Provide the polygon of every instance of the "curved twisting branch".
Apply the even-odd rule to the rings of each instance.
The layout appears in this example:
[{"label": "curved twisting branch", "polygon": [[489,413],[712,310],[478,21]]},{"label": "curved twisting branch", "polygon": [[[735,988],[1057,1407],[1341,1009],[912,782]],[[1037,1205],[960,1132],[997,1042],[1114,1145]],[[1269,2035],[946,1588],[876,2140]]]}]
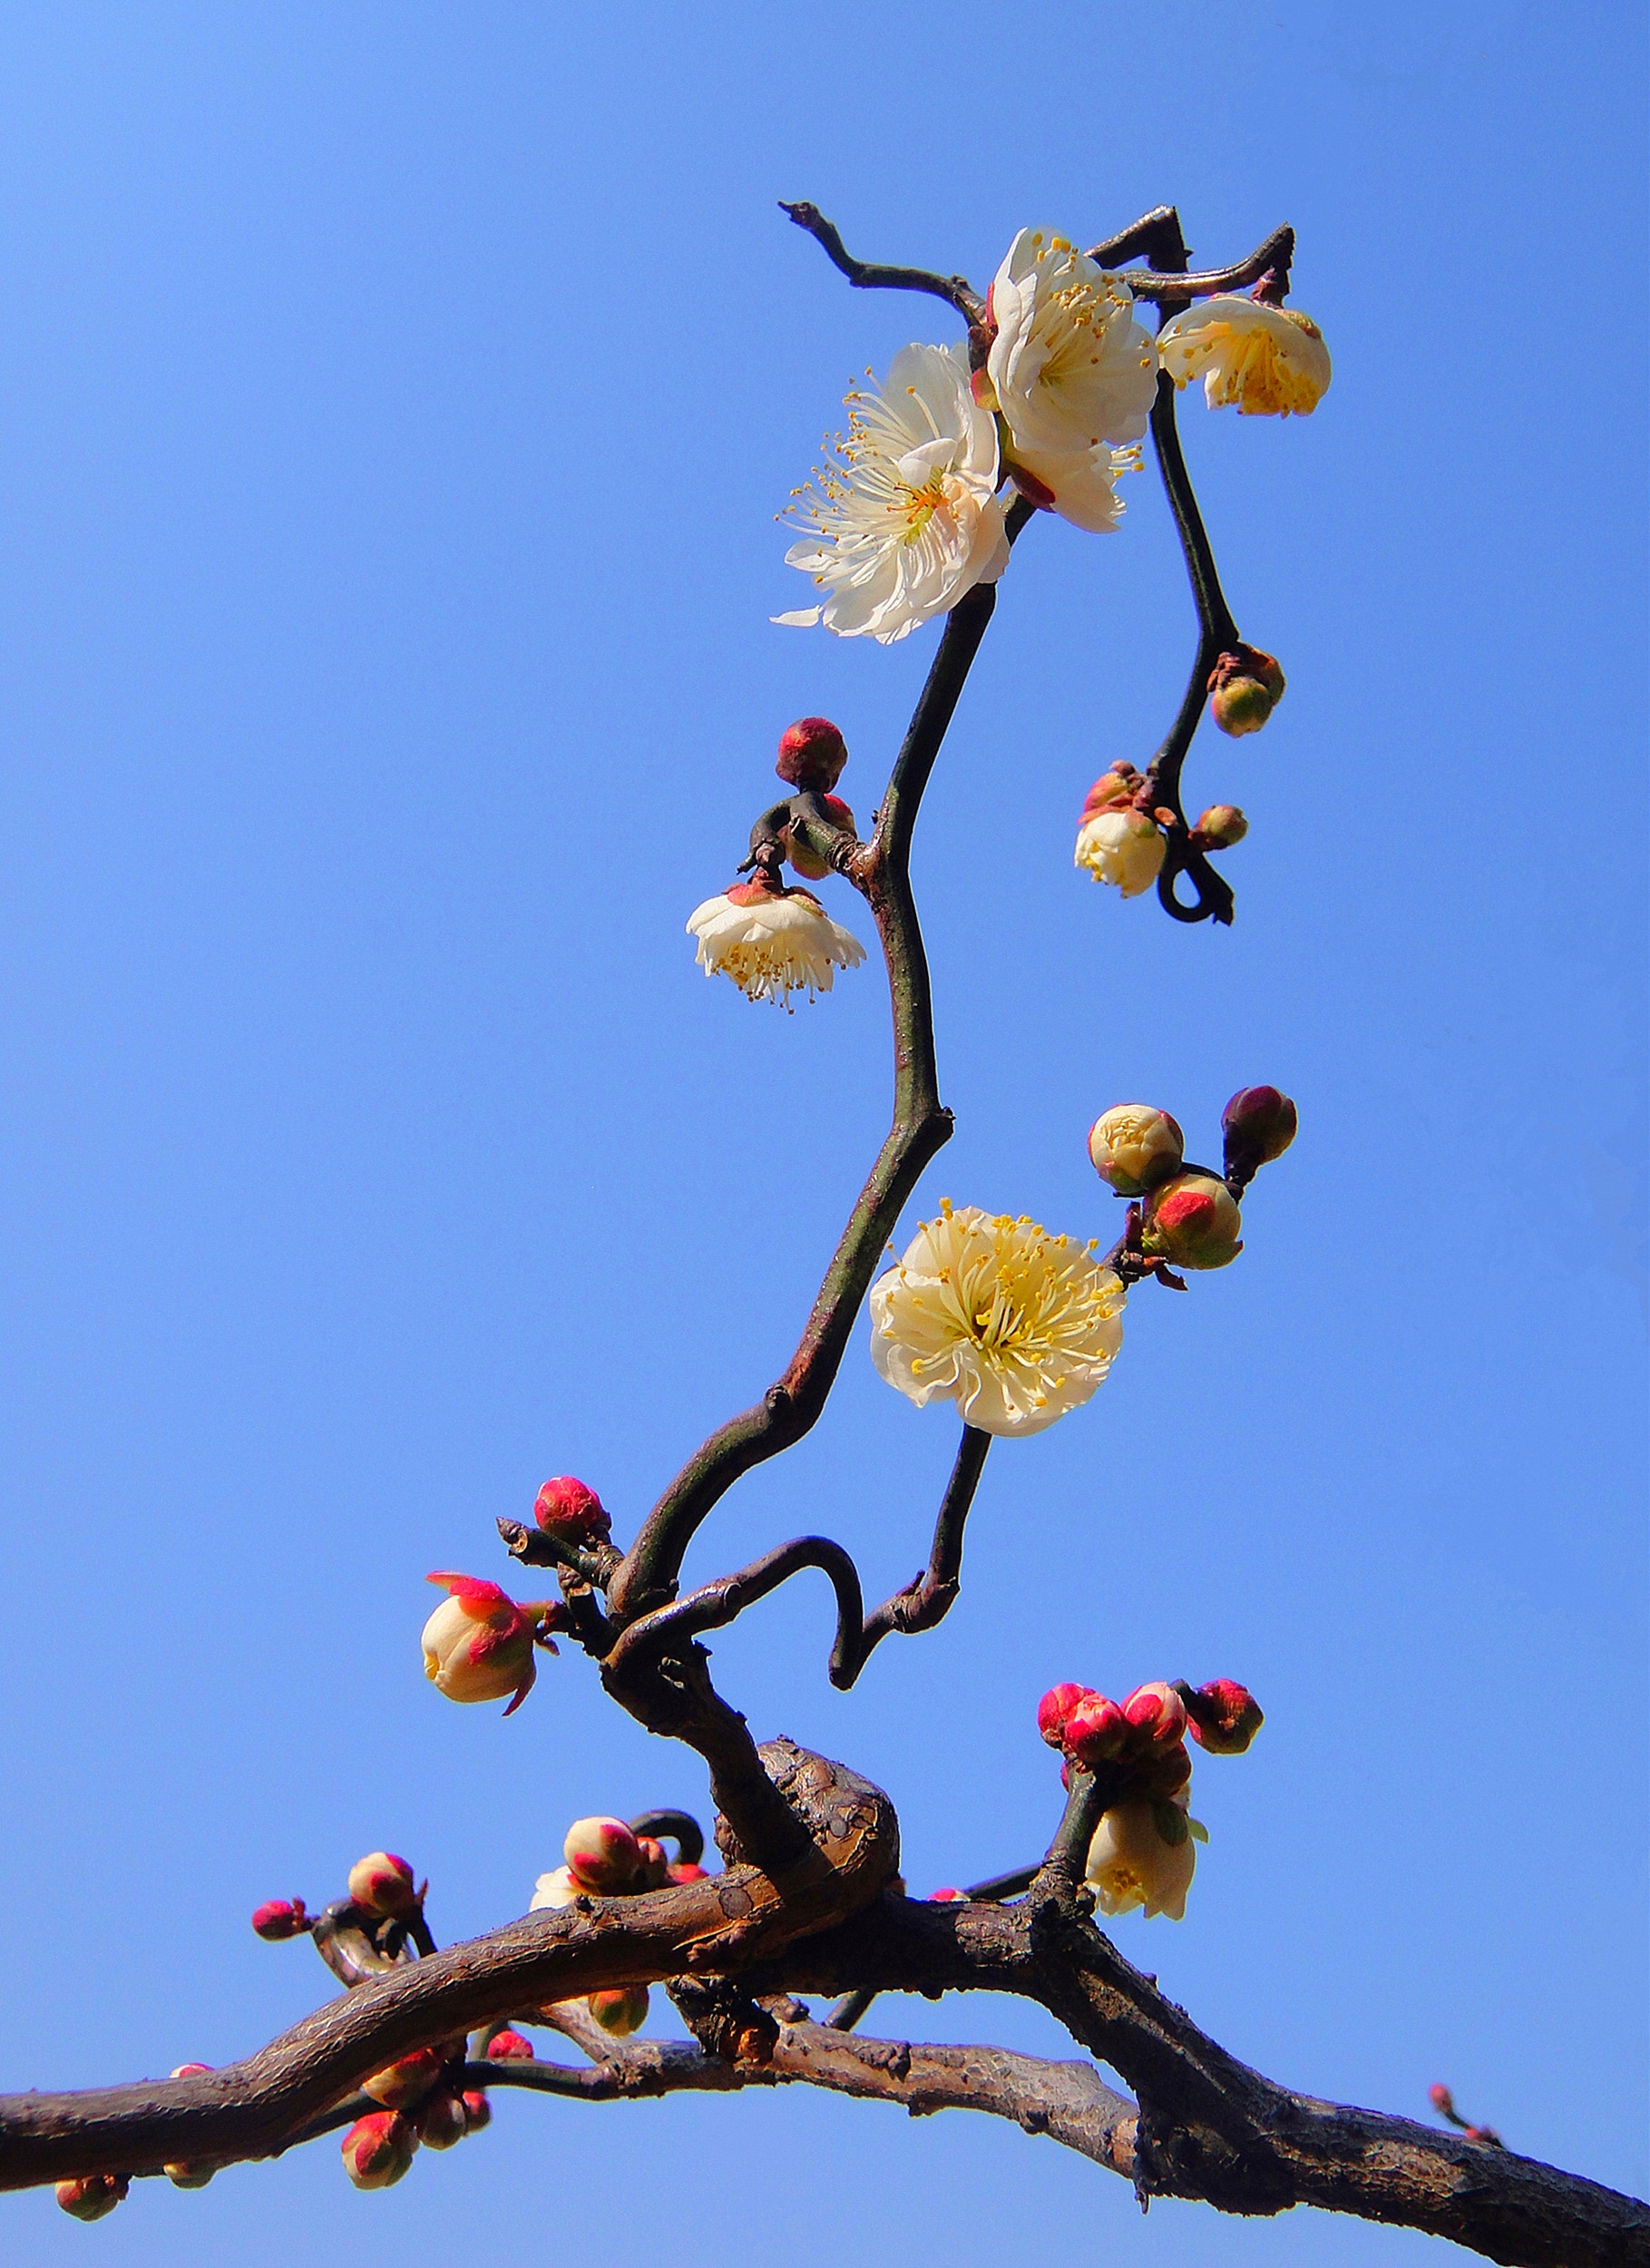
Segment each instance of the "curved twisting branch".
[{"label": "curved twisting branch", "polygon": [[981,319],[984,304],[962,276],[946,277],[913,267],[868,263],[856,259],[846,251],[838,230],[810,201],[780,202],[780,207],[795,223],[814,237],[835,265],[854,288],[905,289],[936,296],[950,303],[971,325]]},{"label": "curved twisting branch", "polygon": [[1295,240],[1294,228],[1284,224],[1243,259],[1219,270],[1189,273],[1189,258],[1176,209],[1164,206],[1147,214],[1128,229],[1089,249],[1089,256],[1103,268],[1115,269],[1136,259],[1147,259],[1153,272],[1128,275],[1128,280],[1136,297],[1151,300],[1168,312],[1196,298],[1240,290],[1269,274],[1285,281],[1293,260]]},{"label": "curved twisting branch", "polygon": [[950,1479],[937,1516],[929,1561],[907,1586],[884,1602],[850,1635],[850,1625],[842,1622],[830,1663],[830,1681],[840,1689],[849,1689],[881,1639],[893,1632],[911,1635],[934,1628],[946,1616],[959,1593],[965,1523],[992,1436],[965,1424]]}]

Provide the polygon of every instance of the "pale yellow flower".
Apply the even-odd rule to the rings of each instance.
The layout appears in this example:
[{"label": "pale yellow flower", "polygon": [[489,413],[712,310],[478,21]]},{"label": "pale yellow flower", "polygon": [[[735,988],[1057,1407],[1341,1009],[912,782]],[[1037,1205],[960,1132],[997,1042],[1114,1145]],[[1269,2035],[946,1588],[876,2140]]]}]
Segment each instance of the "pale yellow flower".
[{"label": "pale yellow flower", "polygon": [[852,933],[830,918],[814,894],[798,887],[781,891],[759,880],[737,885],[697,907],[685,926],[698,940],[698,963],[708,974],[726,973],[749,999],[787,1003],[792,992],[805,991],[810,998],[832,989],[835,969],[854,967],[865,958],[864,950]]},{"label": "pale yellow flower", "polygon": [[1104,1379],[1121,1342],[1124,1288],[1114,1272],[1093,1260],[1094,1246],[1050,1233],[1026,1217],[991,1217],[976,1207],[954,1210],[946,1199],[938,1220],[923,1225],[903,1256],[871,1287],[872,1354],[880,1374],[921,1407],[936,1395],[954,1401],[965,1422],[992,1434],[1015,1435],[1037,1432],[1089,1399]]},{"label": "pale yellow flower", "polygon": [[1085,1879],[1095,1888],[1101,1912],[1111,1917],[1143,1906],[1145,1919],[1162,1913],[1176,1921],[1184,1918],[1186,1898],[1196,1866],[1196,1842],[1191,1827],[1180,1842],[1170,1843],[1157,1831],[1151,1800],[1135,1799],[1114,1805],[1105,1813],[1090,1844]]},{"label": "pale yellow flower", "polygon": [[1221,294],[1196,305],[1165,325],[1157,341],[1162,365],[1181,388],[1201,374],[1209,407],[1235,404],[1241,414],[1283,415],[1311,413],[1331,383],[1331,360],[1318,327],[1304,314],[1239,295]]},{"label": "pale yellow flower", "polygon": [[1098,881],[1116,886],[1126,898],[1143,893],[1156,881],[1162,866],[1167,846],[1165,836],[1147,814],[1128,807],[1099,810],[1082,823],[1076,840],[1074,863],[1089,871]]}]

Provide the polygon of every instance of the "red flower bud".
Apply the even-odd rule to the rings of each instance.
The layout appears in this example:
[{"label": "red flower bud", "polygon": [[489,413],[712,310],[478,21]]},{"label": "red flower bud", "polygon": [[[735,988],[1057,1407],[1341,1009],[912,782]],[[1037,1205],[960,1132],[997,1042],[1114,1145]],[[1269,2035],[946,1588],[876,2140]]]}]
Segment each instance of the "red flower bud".
[{"label": "red flower bud", "polygon": [[1064,1682],[1049,1690],[1039,1703],[1037,1714],[1038,1727],[1042,1739],[1052,1747],[1059,1748],[1062,1745],[1065,1724],[1075,1706],[1089,1696],[1089,1689],[1077,1683]]},{"label": "red flower bud", "polygon": [[208,2074],[212,2068],[202,2063],[190,2062],[174,2068],[170,2075],[174,2078]]},{"label": "red flower bud", "polygon": [[362,2090],[389,2109],[406,2109],[424,2101],[439,2078],[444,2059],[436,2049],[425,2048],[415,2051],[363,2080]]},{"label": "red flower bud", "polygon": [[649,2004],[648,1987],[639,1984],[603,1991],[589,1996],[587,2004],[591,2016],[603,2031],[616,2038],[627,2037],[638,2030],[647,2019]]},{"label": "red flower bud", "polygon": [[395,2110],[383,2110],[360,2117],[346,2133],[341,2147],[346,2170],[356,2187],[367,2190],[384,2189],[396,2183],[409,2168],[418,2138],[413,2125]]},{"label": "red flower bud", "polygon": [[664,1848],[654,1837],[638,1837],[639,1870],[638,1890],[651,1890],[661,1886],[669,1879],[669,1860]]},{"label": "red flower bud", "polygon": [[54,2193],[57,2204],[73,2217],[87,2222],[99,2220],[113,2210],[128,2195],[129,2177],[125,2175],[94,2175],[56,2183]]},{"label": "red flower bud", "polygon": [[1272,1086],[1258,1086],[1239,1090],[1226,1104],[1222,1119],[1226,1168],[1249,1179],[1261,1165],[1281,1157],[1295,1138],[1299,1119],[1294,1102]]},{"label": "red flower bud", "polygon": [[1178,1692],[1164,1682],[1151,1682],[1137,1688],[1122,1703],[1122,1713],[1133,1733],[1137,1743],[1157,1748],[1167,1748],[1182,1741],[1187,1724],[1187,1709]]},{"label": "red flower bud", "polygon": [[492,2060],[536,2060],[533,2047],[522,2035],[512,2028],[506,2028],[493,2036],[487,2045],[487,2059]]},{"label": "red flower bud", "polygon": [[928,1902],[967,1902],[967,1893],[962,1890],[949,1886],[937,1889],[930,1894]]},{"label": "red flower bud", "polygon": [[1123,1751],[1129,1727],[1118,1705],[1099,1693],[1088,1692],[1069,1711],[1063,1730],[1063,1747],[1069,1761],[1089,1769],[1116,1757]]},{"label": "red flower bud", "polygon": [[382,1916],[405,1917],[415,1911],[418,1902],[413,1868],[404,1858],[383,1852],[375,1852],[357,1861],[350,1870],[347,1883],[351,1900],[367,1911]]},{"label": "red flower bud", "polygon": [[563,1475],[548,1480],[538,1492],[533,1513],[539,1528],[567,1542],[605,1541],[610,1533],[610,1520],[596,1493],[579,1479]]},{"label": "red flower bud", "polygon": [[466,2116],[466,2128],[471,2134],[479,2131],[490,2123],[492,2115],[489,2100],[483,2090],[466,2091],[462,2098]]},{"label": "red flower bud", "polygon": [[835,787],[846,763],[848,753],[841,732],[832,721],[820,717],[806,717],[793,723],[780,738],[776,768],[779,777],[798,790],[827,793]]},{"label": "red flower bud", "polygon": [[1188,1696],[1186,1704],[1193,1736],[1208,1752],[1218,1755],[1245,1753],[1264,1722],[1264,1715],[1251,1693],[1237,1682],[1220,1678],[1206,1684]]},{"label": "red flower bud", "polygon": [[1189,1269],[1210,1269],[1228,1265],[1242,1248],[1240,1209],[1225,1181],[1208,1174],[1194,1171],[1178,1175],[1152,1191],[1147,1200],[1142,1231],[1143,1248],[1152,1256]]},{"label": "red flower bud", "polygon": [[603,1895],[618,1895],[634,1890],[642,1855],[635,1835],[623,1822],[614,1817],[597,1816],[576,1821],[569,1830],[564,1842],[564,1858],[575,1879],[586,1891]]},{"label": "red flower bud", "polygon": [[420,2141],[425,2146],[439,2150],[449,2148],[464,2138],[469,2127],[464,2098],[445,2087],[440,2087],[431,2094],[417,2113],[415,2122]]},{"label": "red flower bud", "polygon": [[708,1879],[707,1870],[696,1864],[688,1862],[678,1862],[668,1866],[667,1878],[671,1884],[679,1884]]},{"label": "red flower bud", "polygon": [[1153,1747],[1137,1775],[1131,1778],[1141,1793],[1158,1801],[1175,1797],[1191,1777],[1191,1760],[1183,1741],[1177,1741],[1160,1748]]},{"label": "red flower bud", "polygon": [[303,1900],[297,1899],[289,1901],[280,1900],[268,1901],[257,1907],[251,1918],[251,1925],[258,1935],[269,1941],[279,1941],[307,1931],[309,1926]]},{"label": "red flower bud", "polygon": [[1442,2083],[1435,2083],[1429,2088],[1429,2097],[1436,2110],[1446,2118],[1451,2118],[1456,2114],[1450,2089]]}]

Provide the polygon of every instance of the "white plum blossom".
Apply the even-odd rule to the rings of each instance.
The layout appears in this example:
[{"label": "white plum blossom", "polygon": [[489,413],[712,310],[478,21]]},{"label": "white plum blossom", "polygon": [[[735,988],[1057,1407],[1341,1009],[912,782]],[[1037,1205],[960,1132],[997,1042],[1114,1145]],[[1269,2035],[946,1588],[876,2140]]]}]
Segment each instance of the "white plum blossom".
[{"label": "white plum blossom", "polygon": [[798,491],[786,516],[803,533],[785,556],[828,594],[822,605],[775,616],[777,622],[807,627],[821,621],[839,636],[869,635],[888,644],[956,604],[977,582],[996,581],[1009,562],[995,422],[972,398],[966,347],[913,345],[896,354],[882,390],[848,395],[849,429],[835,445],[812,484]]},{"label": "white plum blossom", "polygon": [[1117,886],[1126,898],[1141,894],[1155,882],[1162,867],[1167,840],[1147,814],[1126,807],[1102,810],[1084,821],[1076,838],[1074,863],[1090,872],[1096,880]]},{"label": "white plum blossom", "polygon": [[[1196,1841],[1203,1832],[1196,1823],[1186,1821],[1186,1833],[1176,1843],[1167,1842],[1157,1830],[1153,1802],[1143,1798],[1116,1804],[1104,1813],[1089,1846],[1085,1878],[1095,1889],[1101,1912],[1111,1917],[1142,1906],[1147,1920],[1162,1913],[1176,1921],[1184,1919],[1186,1897],[1195,1872]],[[1173,1805],[1184,1809],[1184,1799],[1177,1795]]]},{"label": "white plum blossom", "polygon": [[1331,360],[1318,327],[1303,313],[1240,295],[1219,294],[1187,309],[1165,326],[1157,341],[1163,365],[1179,387],[1202,375],[1207,405],[1212,407],[1235,404],[1241,415],[1310,414],[1331,384]]},{"label": "white plum blossom", "polygon": [[1124,509],[1112,486],[1118,473],[1139,468],[1138,451],[1128,446],[1144,437],[1156,394],[1157,362],[1156,342],[1134,317],[1134,298],[1124,278],[1106,272],[1066,239],[1040,230],[1021,230],[998,272],[988,300],[988,322],[996,327],[980,391],[1002,415],[1011,440],[1011,470],[1019,469],[1024,492],[1086,530],[1101,533],[1114,526]]},{"label": "white plum blossom", "polygon": [[965,1423],[997,1436],[1038,1432],[1089,1399],[1104,1379],[1121,1343],[1124,1289],[1115,1272],[1092,1259],[1094,1246],[1050,1233],[1026,1217],[990,1217],[978,1207],[953,1208],[946,1199],[938,1220],[923,1225],[903,1257],[871,1287],[872,1354],[880,1374],[921,1407],[938,1395],[954,1402]]},{"label": "white plum blossom", "polygon": [[698,942],[697,961],[708,975],[726,973],[749,999],[787,1003],[792,992],[805,990],[811,998],[832,989],[835,969],[854,967],[865,958],[864,949],[852,933],[830,918],[812,893],[800,888],[783,889],[761,879],[737,885],[695,908],[685,927]]},{"label": "white plum blossom", "polygon": [[540,1875],[536,1880],[529,1911],[559,1909],[571,1904],[580,1894],[588,1894],[575,1880],[571,1868],[564,1865]]}]

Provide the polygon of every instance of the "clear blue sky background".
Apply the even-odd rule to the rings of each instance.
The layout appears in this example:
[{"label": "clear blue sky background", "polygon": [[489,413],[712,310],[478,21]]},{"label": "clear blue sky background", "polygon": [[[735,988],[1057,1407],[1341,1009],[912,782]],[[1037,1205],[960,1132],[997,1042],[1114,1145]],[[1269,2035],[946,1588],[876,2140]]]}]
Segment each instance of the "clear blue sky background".
[{"label": "clear blue sky background", "polygon": [[[1178,202],[1200,257],[1235,258],[1283,219],[1300,230],[1297,301],[1322,322],[1336,379],[1319,415],[1284,426],[1182,407],[1187,447],[1235,607],[1290,677],[1280,713],[1258,740],[1199,738],[1193,807],[1229,797],[1249,812],[1230,932],[1171,925],[1148,900],[1124,905],[1070,864],[1078,805],[1119,757],[1145,760],[1173,711],[1192,640],[1189,606],[1154,474],[1114,538],[1036,524],[1018,552],[923,816],[917,873],[956,1138],[923,1189],[1109,1237],[1118,1211],[1087,1165],[1083,1130],[1100,1107],[1144,1098],[1209,1149],[1224,1098],[1274,1079],[1299,1099],[1302,1132],[1245,1207],[1249,1246],[1235,1268],[1131,1307],[1114,1378],[1085,1411],[986,1470],[962,1598],[940,1632],[888,1646],[854,1694],[824,1679],[826,1602],[808,1581],[717,1647],[718,1672],[757,1727],[786,1730],[879,1777],[899,1804],[913,1887],[1021,1861],[1041,1847],[1059,1790],[1034,1732],[1036,1696],[1071,1676],[1118,1691],[1152,1675],[1251,1683],[1269,1713],[1247,1760],[1199,1764],[1196,1807],[1212,1829],[1185,1924],[1118,1924],[1118,1941],[1235,2051],[1308,2090],[1426,2116],[1426,2086],[1452,2083],[1515,2146],[1624,2186],[1645,2179],[1641,12],[1627,5],[9,8],[0,30],[0,1485],[4,1490],[6,1780],[0,2086],[53,2088],[249,2051],[326,1995],[305,1947],[264,1948],[246,1916],[278,1893],[333,1896],[350,1860],[382,1843],[431,1875],[444,1941],[521,1911],[568,1820],[591,1809],[703,1804],[696,1764],[608,1705],[582,1657],[552,1664],[509,1723],[440,1702],[419,1675],[426,1569],[503,1572],[492,1526],[550,1471],[588,1477],[627,1532],[695,1442],[786,1360],[887,1109],[885,1000],[871,967],[793,1019],[696,972],[687,911],[729,879],[795,715],[836,716],[854,751],[844,791],[872,807],[937,632],[890,650],[772,627],[804,599],[772,516],[811,462],[846,383],[913,338],[952,336],[938,303],[852,293],[774,200],[810,197],[851,246],[968,273],[983,288],[1015,229],[1091,237]],[[839,2259],[845,2180],[903,2258],[997,2261],[1033,2228],[1040,2244],[1172,2267],[1418,2261],[1423,2241],[1344,2222],[1226,2223],[1128,2188],[1011,2129],[793,2094],[587,2111],[502,2099],[492,2130],[392,2194],[359,2197],[334,2145],[201,2193],[150,2183],[94,2234],[37,2195],[0,2199],[8,2262],[359,2263],[471,2244],[555,2248],[590,2212],[620,2215],[647,2257]],[[954,1426],[874,1376],[862,1337],[816,1432],[726,1501],[690,1569],[702,1578],[805,1526],[858,1553],[874,1596],[924,1550]],[[886,2026],[1056,2048],[1034,2012],[988,2003],[889,2007]]]}]

